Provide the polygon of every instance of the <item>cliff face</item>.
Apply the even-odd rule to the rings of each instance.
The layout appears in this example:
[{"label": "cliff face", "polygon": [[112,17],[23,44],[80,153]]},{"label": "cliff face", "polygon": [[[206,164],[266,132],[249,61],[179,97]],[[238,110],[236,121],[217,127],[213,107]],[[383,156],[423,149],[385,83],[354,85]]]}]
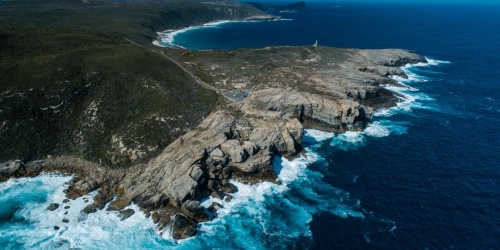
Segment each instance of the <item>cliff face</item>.
[{"label": "cliff face", "polygon": [[[171,228],[174,238],[186,238],[196,234],[197,223],[209,220],[199,200],[209,195],[228,199],[236,189],[228,180],[234,178],[249,182],[264,180],[275,181],[276,177],[272,167],[272,156],[292,156],[300,153],[304,128],[317,128],[337,132],[362,130],[369,124],[375,108],[393,106],[398,98],[380,85],[397,83],[388,77],[392,75],[406,76],[398,67],[408,63],[424,62],[425,58],[412,52],[400,50],[357,50],[310,46],[298,47],[276,47],[227,51],[189,51],[151,47],[149,37],[159,28],[174,28],[185,22],[194,24],[221,18],[246,18],[263,13],[228,0],[201,4],[178,2],[162,10],[147,4],[100,5],[82,9],[67,4],[63,17],[76,16],[74,29],[67,29],[65,25],[50,28],[43,20],[53,10],[39,13],[24,26],[14,27],[19,20],[11,16],[7,25],[0,27],[0,80],[0,122],[0,159],[29,158],[45,158],[46,153],[56,155],[45,160],[26,163],[19,161],[0,164],[0,181],[11,177],[32,176],[44,171],[56,171],[75,174],[66,196],[73,198],[98,190],[93,202],[83,212],[91,213],[108,205],[109,210],[122,210],[132,202],[138,204],[162,228]],[[88,31],[85,25],[95,25],[96,20],[86,21],[94,14],[106,10],[112,11],[97,32]],[[113,26],[111,21],[121,24],[132,22],[131,26],[111,32]],[[208,84],[218,92],[203,88]],[[130,166],[126,168],[113,168],[113,166]]]}]

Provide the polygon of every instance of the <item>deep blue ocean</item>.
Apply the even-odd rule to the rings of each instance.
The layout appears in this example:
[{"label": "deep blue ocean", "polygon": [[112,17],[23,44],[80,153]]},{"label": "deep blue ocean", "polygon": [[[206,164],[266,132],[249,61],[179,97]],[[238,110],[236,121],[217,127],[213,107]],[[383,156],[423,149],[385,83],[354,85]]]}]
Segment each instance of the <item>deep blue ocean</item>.
[{"label": "deep blue ocean", "polygon": [[[500,65],[500,5],[449,5],[308,3],[309,11],[301,13],[279,13],[285,20],[278,21],[221,23],[178,33],[170,42],[191,49],[226,49],[280,45],[311,45],[317,40],[320,45],[347,48],[399,48],[413,50],[427,57],[430,63],[404,67],[410,80],[399,80],[412,87],[411,91],[393,88],[407,99],[394,109],[378,111],[371,127],[361,133],[332,134],[308,129],[305,136],[306,155],[293,161],[277,158],[273,162],[283,184],[262,183],[252,186],[234,182],[239,190],[232,201],[224,204],[217,218],[200,226],[198,236],[181,242],[171,242],[168,231],[158,233],[151,221],[138,212],[124,222],[111,212],[102,211],[86,216],[79,212],[85,205],[83,198],[73,201],[67,215],[61,209],[49,214],[46,209],[48,204],[64,199],[63,190],[69,177],[45,175],[36,178],[15,180],[0,184],[0,245],[7,249],[42,248],[47,249],[77,247],[84,249],[386,249],[500,249]],[[56,223],[66,216],[71,220],[68,224]],[[61,230],[52,229],[57,224]],[[203,203],[209,205],[212,198]]]}]

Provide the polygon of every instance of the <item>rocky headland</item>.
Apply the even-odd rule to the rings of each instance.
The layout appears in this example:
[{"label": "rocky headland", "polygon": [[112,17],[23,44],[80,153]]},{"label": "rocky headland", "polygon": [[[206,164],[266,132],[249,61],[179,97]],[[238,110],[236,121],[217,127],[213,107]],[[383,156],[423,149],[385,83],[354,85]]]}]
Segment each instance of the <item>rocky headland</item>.
[{"label": "rocky headland", "polygon": [[[169,228],[174,238],[179,239],[195,236],[198,223],[210,219],[200,200],[210,195],[222,199],[231,199],[231,194],[238,191],[228,180],[235,179],[245,182],[276,181],[271,158],[282,156],[291,157],[300,153],[304,129],[311,128],[337,132],[360,131],[368,126],[375,110],[394,106],[400,97],[383,87],[397,84],[390,76],[394,75],[406,77],[400,67],[408,63],[425,62],[425,58],[413,52],[398,49],[374,50],[340,49],[320,46],[280,47],[226,51],[193,51],[156,47],[151,44],[157,31],[166,30],[172,16],[166,14],[162,22],[155,21],[157,26],[143,25],[132,33],[121,31],[97,41],[89,40],[89,44],[101,43],[100,48],[87,47],[80,64],[53,62],[58,67],[47,76],[39,74],[37,84],[27,84],[31,78],[16,80],[21,75],[19,69],[2,65],[2,75],[10,75],[8,85],[2,83],[0,98],[2,104],[0,136],[10,135],[9,140],[2,141],[0,180],[17,177],[35,176],[43,172],[57,172],[75,175],[66,191],[67,198],[72,199],[97,190],[97,194],[83,212],[91,213],[101,209],[120,211],[123,219],[131,215],[126,207],[133,202],[157,223],[160,229]],[[187,24],[197,25],[199,21],[189,20],[189,13],[198,9],[219,10],[218,14],[201,21],[221,20],[221,13],[226,13],[224,18],[238,19],[264,14],[250,6],[227,1],[218,1],[204,4],[182,5]],[[76,93],[74,98],[64,99],[64,105],[53,107],[44,102],[44,98],[64,98],[68,96],[58,90],[59,84],[67,84],[64,73],[67,64],[75,66],[71,80],[80,79],[82,86],[93,84],[101,88],[90,87],[82,94]],[[13,35],[20,36],[12,26],[1,30],[2,43],[12,46],[1,50],[3,65],[13,62],[21,64],[18,45],[10,44]],[[72,52],[69,58],[82,49],[80,45],[69,48],[63,43],[57,43],[60,49],[44,55],[36,44],[30,44],[33,52],[27,55],[37,58]],[[106,64],[99,64],[105,71],[86,63],[93,51],[111,51],[115,57]],[[131,71],[125,62],[141,56],[160,64],[164,69],[144,67]],[[36,126],[30,134],[33,140],[46,140],[42,144],[10,138],[30,124]],[[98,150],[91,154],[75,150],[91,146],[90,142],[98,138],[101,145]],[[122,88],[113,89],[113,93],[105,92],[115,74],[128,77],[115,79]],[[15,115],[23,106],[41,112],[19,118]],[[51,123],[36,123],[37,119],[46,119],[45,106],[52,108]],[[55,123],[57,128],[66,132],[49,135],[38,135],[53,128]],[[162,139],[163,144],[144,151],[150,141]],[[72,124],[69,118],[82,119],[75,127],[65,128],[64,124]],[[22,99],[37,91],[40,101]],[[89,74],[95,70],[102,71],[98,81]],[[144,91],[142,100],[132,95],[132,91]],[[108,95],[116,96],[121,102],[106,102]],[[38,154],[27,157],[23,152],[38,149]],[[143,32],[148,35],[140,39],[129,35]],[[45,67],[33,68],[31,73],[44,72]],[[53,150],[48,152],[41,148],[52,143]],[[171,3],[165,3],[166,13],[173,8]],[[130,107],[134,110],[126,119],[118,115],[128,114]],[[209,210],[215,211],[220,205],[213,203]],[[151,12],[148,20],[160,19]],[[142,1],[133,8],[149,5]],[[62,79],[56,81],[46,80],[56,76]],[[122,8],[131,8],[127,3],[121,3]],[[174,98],[180,94],[190,99]],[[127,137],[131,130],[135,131],[132,138]],[[58,204],[53,204],[49,209],[57,208]],[[24,146],[28,150],[15,150]],[[150,118],[158,123],[147,122]]]}]

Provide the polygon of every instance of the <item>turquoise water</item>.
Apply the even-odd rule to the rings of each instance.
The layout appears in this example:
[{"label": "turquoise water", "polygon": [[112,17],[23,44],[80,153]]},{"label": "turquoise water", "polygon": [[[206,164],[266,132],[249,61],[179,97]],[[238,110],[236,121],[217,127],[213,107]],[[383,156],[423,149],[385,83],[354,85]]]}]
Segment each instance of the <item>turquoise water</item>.
[{"label": "turquoise water", "polygon": [[[0,184],[0,245],[10,249],[39,248],[49,249],[75,247],[86,249],[305,249],[450,249],[496,249],[500,244],[500,208],[499,133],[497,127],[500,121],[500,8],[496,6],[483,6],[364,4],[310,4],[310,11],[302,13],[283,13],[283,21],[220,24],[177,34],[171,42],[192,49],[222,49],[276,45],[310,45],[317,39],[320,45],[365,48],[401,48],[414,50],[428,58],[430,63],[404,67],[410,80],[397,79],[412,88],[391,89],[407,97],[396,108],[379,111],[370,127],[362,133],[331,134],[308,129],[304,139],[308,154],[291,162],[280,158],[273,159],[282,184],[262,183],[252,186],[235,183],[239,190],[234,199],[218,212],[218,218],[199,226],[199,236],[179,242],[173,242],[168,231],[158,232],[151,221],[139,212],[122,222],[114,213],[103,211],[85,216],[78,213],[85,205],[85,197],[71,202],[67,216],[63,205],[52,214],[45,209],[52,202],[61,202],[64,198],[62,191],[69,177],[43,175],[32,179],[13,180]],[[62,218],[68,218],[70,223],[61,223]]]}]

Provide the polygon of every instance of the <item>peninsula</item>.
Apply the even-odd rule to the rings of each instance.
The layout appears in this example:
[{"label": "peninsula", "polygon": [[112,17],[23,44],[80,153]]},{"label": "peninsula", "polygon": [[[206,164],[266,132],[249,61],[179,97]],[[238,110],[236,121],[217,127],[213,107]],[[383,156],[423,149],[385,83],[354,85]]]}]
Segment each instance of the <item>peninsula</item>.
[{"label": "peninsula", "polygon": [[[369,125],[375,110],[394,106],[400,97],[383,86],[398,84],[390,76],[407,77],[400,67],[410,63],[426,62],[425,58],[413,52],[398,49],[376,50],[341,49],[321,46],[277,47],[223,51],[195,51],[154,46],[157,32],[220,20],[239,20],[275,18],[251,5],[226,0],[210,1],[83,1],[79,2],[18,0],[0,3],[0,163],[0,182],[11,178],[35,176],[43,172],[58,172],[75,176],[66,192],[67,198],[72,199],[97,190],[98,194],[83,212],[90,213],[103,209],[118,211],[125,220],[131,213],[124,208],[134,202],[162,229],[169,228],[174,238],[181,239],[196,235],[198,223],[210,220],[200,200],[208,196],[230,199],[236,188],[229,180],[238,179],[245,182],[276,181],[271,159],[276,156],[290,157],[301,153],[303,129],[312,128],[333,132],[360,131]],[[211,204],[210,211],[216,211],[220,204]],[[58,209],[55,203],[50,209]]]}]

